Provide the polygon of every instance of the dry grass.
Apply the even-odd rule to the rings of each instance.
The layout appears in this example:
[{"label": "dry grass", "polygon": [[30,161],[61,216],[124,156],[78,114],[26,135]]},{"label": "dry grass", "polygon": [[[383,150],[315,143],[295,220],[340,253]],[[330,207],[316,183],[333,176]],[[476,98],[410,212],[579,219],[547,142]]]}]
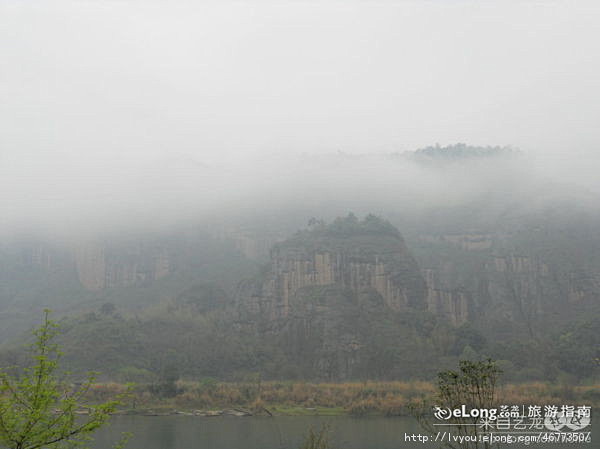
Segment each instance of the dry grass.
[{"label": "dry grass", "polygon": [[[241,407],[258,412],[266,407],[339,409],[358,416],[373,414],[392,416],[408,414],[408,403],[434,397],[437,386],[432,382],[417,381],[322,383],[294,382],[281,382],[275,381],[251,383],[247,382],[200,382],[178,381],[177,386],[177,394],[170,398],[162,398],[152,393],[152,389],[147,385],[139,385],[134,388],[131,402],[137,406],[166,407],[196,409],[219,409],[231,407]],[[499,388],[499,403],[510,405],[542,405],[557,404],[590,405],[595,406],[600,403],[600,385],[580,386],[553,385],[542,381],[518,384],[507,384]],[[104,401],[126,392],[126,386],[117,383],[95,384],[90,393],[90,398],[95,401]]]}]

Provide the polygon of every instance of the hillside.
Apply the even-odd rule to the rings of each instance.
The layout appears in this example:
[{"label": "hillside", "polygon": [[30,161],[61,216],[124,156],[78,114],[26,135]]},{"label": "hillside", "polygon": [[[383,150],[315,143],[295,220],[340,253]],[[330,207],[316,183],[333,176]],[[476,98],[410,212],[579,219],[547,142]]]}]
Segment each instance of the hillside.
[{"label": "hillside", "polygon": [[[572,259],[559,252],[550,229],[539,240],[517,233],[501,239],[496,235],[465,234],[419,235],[413,250],[394,225],[371,214],[361,220],[352,214],[328,224],[321,220],[310,220],[309,227],[272,246],[268,260],[255,275],[240,280],[234,288],[227,279],[197,280],[170,297],[149,302],[144,306],[97,300],[62,319],[62,341],[69,366],[77,372],[93,369],[102,371],[104,378],[126,381],[156,381],[167,376],[194,379],[209,377],[237,381],[258,375],[266,379],[346,380],[431,378],[440,369],[454,365],[459,358],[495,357],[508,369],[508,380],[551,379],[564,375],[579,380],[597,376],[598,320],[598,289],[591,275],[597,262],[589,243],[594,236],[579,232],[568,242]],[[16,347],[6,346],[0,355],[4,361],[16,362],[23,355]],[[518,253],[513,246],[524,239]],[[232,258],[242,257],[240,253],[232,253]]]}]

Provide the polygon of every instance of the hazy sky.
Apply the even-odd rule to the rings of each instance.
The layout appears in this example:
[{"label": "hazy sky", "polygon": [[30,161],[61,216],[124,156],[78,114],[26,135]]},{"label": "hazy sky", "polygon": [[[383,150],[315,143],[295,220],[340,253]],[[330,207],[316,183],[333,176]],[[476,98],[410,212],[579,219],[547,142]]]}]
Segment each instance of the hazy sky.
[{"label": "hazy sky", "polygon": [[592,154],[600,147],[600,1],[284,1],[71,1],[0,1],[0,200],[22,206],[31,197],[43,202],[64,200],[70,188],[83,191],[78,199],[82,204],[94,196],[113,195],[110,185],[135,191],[136,186],[126,184],[133,171],[155,170],[144,186],[162,178],[159,168],[175,164],[175,174],[223,159],[262,160],[273,153],[313,153],[342,151],[352,153],[404,151],[439,142],[502,145],[512,145],[533,153],[551,153],[560,159],[569,153]]}]

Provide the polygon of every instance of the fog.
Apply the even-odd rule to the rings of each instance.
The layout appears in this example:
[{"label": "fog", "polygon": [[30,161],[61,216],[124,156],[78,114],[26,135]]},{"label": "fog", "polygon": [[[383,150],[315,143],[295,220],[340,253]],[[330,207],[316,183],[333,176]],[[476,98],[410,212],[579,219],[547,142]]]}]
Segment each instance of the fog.
[{"label": "fog", "polygon": [[[382,204],[433,206],[467,201],[482,191],[500,192],[515,187],[528,200],[543,188],[598,192],[600,92],[600,27],[600,6],[597,2],[337,1],[236,1],[192,2],[124,1],[23,2],[0,0],[0,228],[3,234],[25,229],[71,234],[127,227],[163,227],[186,221],[247,212],[334,206],[332,214],[349,208],[382,210]],[[508,145],[521,150],[521,156],[487,164],[425,166],[399,154],[437,143],[446,145],[458,142],[476,145]]]}]

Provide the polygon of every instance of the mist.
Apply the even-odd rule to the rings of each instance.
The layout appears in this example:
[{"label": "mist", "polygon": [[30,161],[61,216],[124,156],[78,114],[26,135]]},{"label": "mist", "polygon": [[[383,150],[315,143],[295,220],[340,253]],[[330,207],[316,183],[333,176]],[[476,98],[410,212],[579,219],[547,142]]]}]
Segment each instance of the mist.
[{"label": "mist", "polygon": [[[401,441],[426,442],[436,425],[445,425],[442,444],[462,446],[483,441],[498,429],[483,416],[442,416],[442,411],[529,407],[529,428],[589,438],[590,409],[600,405],[600,65],[600,2],[593,0],[54,0],[0,0],[0,424],[0,444],[12,447],[69,446],[83,442],[109,418],[115,426],[89,447],[264,449],[303,447],[394,448]],[[523,436],[520,418],[501,430],[512,442]],[[547,401],[578,412],[555,414]],[[335,417],[336,426],[312,427]]]},{"label": "mist", "polygon": [[[597,179],[600,106],[598,4],[594,2],[366,2],[362,1],[300,2],[138,2],[134,1],[24,2],[0,1],[0,200],[2,207],[0,226],[3,236],[26,230],[69,236],[130,228],[159,229],[195,220],[214,221],[234,215],[282,213],[291,208],[310,215],[326,210],[332,215],[349,210],[383,212],[390,207],[418,209],[467,202],[483,192],[516,192],[524,202],[532,201],[543,190],[564,193],[571,188],[575,199],[600,191]],[[400,155],[431,144],[457,144],[512,146],[521,154],[509,160],[430,167]]]}]

